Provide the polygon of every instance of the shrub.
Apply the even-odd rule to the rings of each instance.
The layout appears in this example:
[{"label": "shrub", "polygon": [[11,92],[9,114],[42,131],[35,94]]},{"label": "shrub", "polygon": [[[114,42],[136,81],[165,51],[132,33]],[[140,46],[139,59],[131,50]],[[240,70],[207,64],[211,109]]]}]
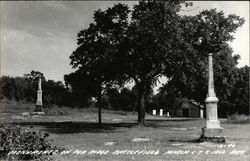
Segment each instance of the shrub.
[{"label": "shrub", "polygon": [[0,159],[8,159],[8,160],[12,159],[17,160],[17,159],[26,160],[34,159],[39,160],[46,160],[45,156],[37,153],[38,154],[25,154],[13,155],[9,156],[8,154],[12,151],[29,151],[31,152],[36,150],[40,151],[51,150],[53,149],[50,144],[47,140],[47,137],[50,135],[46,133],[42,133],[41,131],[37,132],[30,131],[22,129],[19,127],[5,127],[4,125],[0,125]]},{"label": "shrub", "polygon": [[228,116],[228,118],[227,118],[229,122],[234,123],[249,123],[250,117],[250,116],[249,116],[242,114],[235,113],[235,114]]}]

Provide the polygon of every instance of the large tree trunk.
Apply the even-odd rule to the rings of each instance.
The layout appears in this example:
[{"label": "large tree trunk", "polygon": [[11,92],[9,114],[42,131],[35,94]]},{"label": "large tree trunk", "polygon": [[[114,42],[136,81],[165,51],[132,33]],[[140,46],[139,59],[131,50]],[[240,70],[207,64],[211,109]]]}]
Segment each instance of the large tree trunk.
[{"label": "large tree trunk", "polygon": [[137,107],[138,109],[138,125],[140,126],[144,126],[146,125],[145,116],[145,106],[144,102],[145,104],[144,95],[143,93],[141,94],[139,94]]},{"label": "large tree trunk", "polygon": [[101,124],[102,123],[101,114],[101,98],[99,98],[99,95],[97,100],[98,102],[98,123]]},{"label": "large tree trunk", "polygon": [[101,113],[102,99],[102,95],[101,91],[103,90],[100,89],[98,93],[97,99],[98,111],[98,123],[101,124],[102,122]]},{"label": "large tree trunk", "polygon": [[147,96],[146,98],[148,91],[149,89],[150,91],[151,80],[147,79],[149,80],[140,81],[139,83],[139,81],[135,79],[137,91],[138,97],[137,103],[138,119],[138,125],[141,126],[146,126],[145,113],[145,99],[147,99]]}]

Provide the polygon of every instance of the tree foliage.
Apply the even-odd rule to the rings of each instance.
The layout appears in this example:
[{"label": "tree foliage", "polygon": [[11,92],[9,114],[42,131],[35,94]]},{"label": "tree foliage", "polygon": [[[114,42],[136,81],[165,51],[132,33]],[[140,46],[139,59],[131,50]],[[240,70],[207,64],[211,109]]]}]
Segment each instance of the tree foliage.
[{"label": "tree foliage", "polygon": [[241,68],[236,68],[233,75],[235,82],[234,86],[231,89],[231,93],[223,103],[224,105],[224,111],[227,111],[228,114],[235,114],[233,113],[245,114],[249,115],[249,74],[250,70],[249,66],[245,66]]},{"label": "tree foliage", "polygon": [[120,43],[124,36],[124,31],[128,24],[128,12],[129,14],[128,6],[122,4],[118,4],[111,8],[109,8],[105,11],[98,10],[94,14],[94,23],[91,23],[88,29],[82,30],[77,35],[78,39],[77,43],[78,45],[77,49],[74,51],[70,57],[72,67],[78,69],[77,73],[82,73],[86,76],[85,80],[92,83],[95,87],[94,95],[97,99],[99,122],[101,124],[101,107],[102,95],[104,92],[104,87],[111,83],[120,83],[124,81],[125,75],[120,73],[121,65],[121,61],[118,50],[122,50],[123,47]]},{"label": "tree foliage", "polygon": [[111,88],[107,90],[107,97],[108,95],[107,101],[108,101],[110,105],[113,110],[133,111],[135,110],[136,103],[135,105],[136,99],[136,95],[135,91],[126,88],[122,88],[120,91],[115,88]]},{"label": "tree foliage", "polygon": [[62,106],[65,105],[70,105],[70,101],[68,95],[68,93],[62,82],[58,81],[56,82],[52,80],[46,80],[42,73],[38,71],[31,71],[30,73],[26,74],[25,73],[23,77],[16,77],[2,76],[1,79],[1,88],[2,94],[1,98],[6,98],[10,100],[21,101],[31,102],[35,103],[37,98],[38,80],[38,78],[42,78],[42,79],[43,101],[44,105],[48,107],[54,105]]},{"label": "tree foliage", "polygon": [[[180,93],[199,102],[203,102],[206,92],[207,76],[206,72],[207,64],[207,57],[208,53],[214,53],[215,84],[223,87],[215,89],[219,96],[224,89],[229,93],[228,86],[232,80],[230,76],[237,63],[238,56],[232,56],[232,51],[228,44],[233,38],[232,34],[244,23],[243,19],[235,15],[225,16],[223,12],[219,12],[215,9],[209,10],[205,10],[194,16],[185,16],[178,14],[184,3],[187,6],[192,5],[183,1],[139,1],[130,12],[127,6],[122,4],[118,4],[104,11],[99,10],[94,13],[94,23],[91,23],[88,29],[82,30],[78,33],[78,47],[70,57],[72,67],[86,72],[88,76],[94,80],[98,80],[100,88],[99,93],[106,84],[115,81],[122,83],[132,79],[135,83],[135,87],[137,92],[137,100],[138,122],[141,125],[145,125],[145,103],[148,99],[150,89],[161,75],[167,76],[169,80],[168,85],[174,87]],[[131,12],[131,17],[128,16]]]},{"label": "tree foliage", "polygon": [[222,115],[223,110],[220,110],[224,102],[228,100],[233,91],[235,81],[233,72],[237,69],[237,65],[239,57],[237,54],[233,56],[233,52],[231,48],[228,44],[228,42],[233,40],[233,34],[244,22],[244,20],[238,16],[234,15],[225,16],[222,11],[218,12],[215,8],[211,10],[205,10],[194,16],[182,16],[182,25],[184,29],[182,34],[183,40],[182,47],[183,45],[185,54],[181,54],[181,63],[176,69],[177,72],[171,77],[167,85],[169,87],[174,86],[178,88],[182,95],[190,99],[195,99],[198,103],[203,103],[207,93],[207,87],[208,75],[207,67],[208,69],[207,59],[208,53],[213,53],[213,61],[215,85],[215,91],[220,101],[219,104],[219,114]]},{"label": "tree foliage", "polygon": [[137,99],[138,121],[140,125],[145,125],[145,100],[147,102],[148,92],[156,82],[159,76],[164,75],[170,77],[174,71],[174,67],[175,59],[180,53],[179,47],[180,31],[180,17],[177,13],[180,9],[181,5],[181,1],[160,1],[158,2],[154,1],[140,1],[139,4],[135,5],[132,13],[131,22],[127,31],[127,36],[128,52],[125,54],[124,59],[125,72],[130,78],[134,80],[138,95]]}]

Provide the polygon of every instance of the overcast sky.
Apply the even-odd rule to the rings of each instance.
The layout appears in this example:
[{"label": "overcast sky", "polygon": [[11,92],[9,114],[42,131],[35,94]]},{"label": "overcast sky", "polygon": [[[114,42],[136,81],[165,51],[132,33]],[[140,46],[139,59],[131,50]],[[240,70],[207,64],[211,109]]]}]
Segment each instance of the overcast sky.
[{"label": "overcast sky", "polygon": [[[93,22],[93,12],[99,8],[104,9],[118,2],[116,1],[74,1],[76,2],[69,1],[17,1],[13,2],[9,1],[1,1],[1,48],[1,75],[22,76],[32,70],[42,71],[47,79],[59,80],[63,81],[64,74],[68,74],[73,71],[69,65],[70,61],[69,56],[76,47],[76,36],[79,30],[87,28],[89,23]],[[234,1],[222,2],[210,1],[195,1],[191,11],[186,11],[182,13],[194,15],[205,9],[217,8],[217,10],[223,10],[226,15],[233,13],[245,18],[246,22],[235,34],[235,40],[231,44],[235,54],[239,54],[241,58],[239,66],[249,65],[249,2],[247,1],[234,2]],[[121,1],[132,7],[137,1]]]}]

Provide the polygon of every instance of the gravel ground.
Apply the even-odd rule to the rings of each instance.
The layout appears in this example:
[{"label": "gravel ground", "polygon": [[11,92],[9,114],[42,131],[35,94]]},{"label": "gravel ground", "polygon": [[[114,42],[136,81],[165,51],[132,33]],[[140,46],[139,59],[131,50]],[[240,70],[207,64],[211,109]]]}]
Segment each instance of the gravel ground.
[{"label": "gravel ground", "polygon": [[103,119],[103,125],[99,127],[96,123],[97,113],[87,112],[77,112],[66,115],[52,116],[47,115],[43,116],[23,116],[19,114],[5,113],[0,114],[1,121],[11,126],[19,125],[24,128],[32,128],[32,130],[40,130],[49,133],[53,145],[66,148],[70,154],[61,154],[57,153],[51,156],[52,160],[64,161],[73,160],[107,160],[120,161],[134,160],[139,161],[152,160],[169,160],[173,161],[177,160],[204,161],[250,161],[249,152],[250,138],[249,134],[250,124],[235,124],[229,123],[225,120],[221,120],[221,124],[224,129],[221,135],[226,137],[226,143],[223,144],[197,141],[201,134],[201,128],[204,127],[205,119],[175,118],[170,118],[147,115],[147,127],[137,127],[136,122],[137,116],[131,114],[125,115],[110,113],[105,113],[102,115]]}]

